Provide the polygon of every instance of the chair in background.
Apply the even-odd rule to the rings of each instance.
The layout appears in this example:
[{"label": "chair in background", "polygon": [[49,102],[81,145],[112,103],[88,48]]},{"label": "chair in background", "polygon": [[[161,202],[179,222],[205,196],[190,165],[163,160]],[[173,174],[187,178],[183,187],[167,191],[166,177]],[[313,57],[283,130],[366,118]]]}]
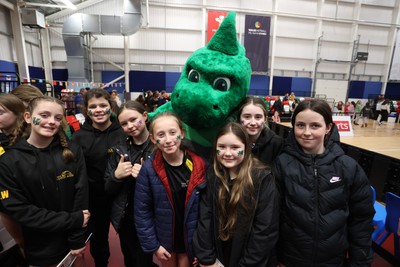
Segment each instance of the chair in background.
[{"label": "chair in background", "polygon": [[399,234],[400,212],[400,196],[390,192],[386,192],[386,211],[387,213],[385,227],[386,231],[390,234],[391,233],[393,234],[394,244],[394,254],[396,258],[400,258],[399,242],[400,242]]},{"label": "chair in background", "polygon": [[386,233],[385,228],[385,223],[387,214],[386,213],[386,209],[384,205],[376,201],[376,192],[373,186],[371,186],[371,188],[373,195],[373,203],[375,211],[375,214],[373,220],[373,225],[375,229],[372,235],[372,240],[378,244],[380,245],[387,237],[389,234]]}]

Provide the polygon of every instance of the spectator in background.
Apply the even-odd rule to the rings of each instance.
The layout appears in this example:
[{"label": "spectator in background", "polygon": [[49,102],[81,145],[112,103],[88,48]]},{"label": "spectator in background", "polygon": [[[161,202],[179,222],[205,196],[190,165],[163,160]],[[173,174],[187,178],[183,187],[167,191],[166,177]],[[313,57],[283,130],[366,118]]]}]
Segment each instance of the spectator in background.
[{"label": "spectator in background", "polygon": [[362,123],[361,127],[367,127],[367,119],[371,117],[372,114],[373,116],[373,112],[372,110],[369,102],[368,101],[362,109],[361,112],[362,119]]},{"label": "spectator in background", "polygon": [[158,107],[159,107],[166,103],[167,101],[168,103],[168,95],[167,95],[165,90],[162,90],[159,98],[158,99],[158,104],[157,102]]},{"label": "spectator in background", "polygon": [[290,108],[291,113],[293,113],[295,109],[298,105],[299,102],[297,98],[294,98],[294,99]]},{"label": "spectator in background", "polygon": [[286,93],[283,98],[283,101],[288,101],[289,99],[289,93]]},{"label": "spectator in background", "polygon": [[113,89],[115,90],[112,90],[111,95],[111,100],[115,101],[116,105],[117,103],[118,108],[121,107],[122,103],[122,102],[118,93],[117,90]]},{"label": "spectator in background", "polygon": [[279,114],[283,114],[284,112],[284,108],[281,100],[280,97],[277,97],[277,99],[274,103],[272,109],[273,107],[274,111],[278,111]]},{"label": "spectator in background", "polygon": [[355,125],[359,125],[358,122],[361,115],[361,111],[363,107],[362,105],[362,101],[360,100],[359,99],[355,105],[355,112],[353,121]]},{"label": "spectator in background", "polygon": [[158,100],[160,95],[159,91],[156,90],[155,93],[154,91],[152,97],[149,102],[149,106],[150,112],[156,110],[158,106]]},{"label": "spectator in background", "polygon": [[386,123],[388,119],[388,115],[390,111],[390,108],[389,99],[385,99],[381,105],[381,111],[380,109],[381,117],[379,121],[379,125],[382,125],[385,120]]},{"label": "spectator in background", "polygon": [[289,101],[295,101],[296,97],[294,93],[295,92],[291,92],[290,96],[289,97]]},{"label": "spectator in background", "polygon": [[82,113],[83,113],[84,109],[83,99],[86,92],[87,92],[85,88],[81,88],[79,94],[77,94],[74,98],[75,110],[75,114]]},{"label": "spectator in background", "polygon": [[134,100],[140,103],[144,106],[145,106],[145,98],[143,94],[141,94]]},{"label": "spectator in background", "polygon": [[339,101],[336,106],[337,111],[339,114],[344,112],[343,101]]},{"label": "spectator in background", "polygon": [[153,97],[153,92],[151,90],[147,90],[149,91],[146,91],[145,98],[145,107],[146,107],[148,112],[152,112],[153,111],[151,105],[150,107]]}]

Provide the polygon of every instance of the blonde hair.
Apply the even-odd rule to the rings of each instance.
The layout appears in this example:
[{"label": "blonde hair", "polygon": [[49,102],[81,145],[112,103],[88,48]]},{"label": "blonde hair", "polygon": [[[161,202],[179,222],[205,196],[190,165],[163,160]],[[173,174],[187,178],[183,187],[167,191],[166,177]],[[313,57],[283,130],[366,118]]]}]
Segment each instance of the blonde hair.
[{"label": "blonde hair", "polygon": [[63,157],[65,162],[68,163],[74,160],[74,156],[73,152],[69,149],[68,144],[67,137],[64,130],[66,129],[67,125],[65,118],[65,112],[64,103],[61,101],[55,98],[47,96],[42,96],[33,99],[29,103],[27,110],[31,115],[40,102],[50,102],[58,104],[62,107],[63,113],[63,118],[60,125],[60,129],[58,130],[59,140],[60,138],[60,143],[63,149]]},{"label": "blonde hair", "polygon": [[26,84],[22,84],[13,89],[11,93],[12,94],[16,96],[24,102],[28,104],[34,98],[43,96],[43,93],[36,87],[32,85]]}]

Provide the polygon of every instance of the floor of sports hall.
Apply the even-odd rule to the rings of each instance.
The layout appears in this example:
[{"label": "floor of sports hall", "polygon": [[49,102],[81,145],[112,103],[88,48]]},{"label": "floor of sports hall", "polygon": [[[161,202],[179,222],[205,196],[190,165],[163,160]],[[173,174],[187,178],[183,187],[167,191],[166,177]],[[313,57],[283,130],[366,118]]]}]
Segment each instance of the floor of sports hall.
[{"label": "floor of sports hall", "polygon": [[[342,142],[389,156],[400,159],[400,123],[385,123],[379,126],[377,122],[369,119],[367,128],[361,128],[361,119],[359,126],[353,125],[353,130],[354,136],[350,137],[341,137],[341,142]],[[119,239],[112,226],[110,226],[110,233],[109,237],[111,254],[109,266],[112,267],[120,267],[124,266],[123,259],[119,244]],[[376,253],[374,253],[374,259],[371,267],[392,267],[392,265],[386,261]],[[382,247],[390,253],[394,254],[393,239],[394,238],[390,237],[383,243]],[[86,267],[95,267],[93,260],[90,255],[89,248],[87,248],[85,257]],[[290,126],[290,123],[281,123],[285,125]]]}]

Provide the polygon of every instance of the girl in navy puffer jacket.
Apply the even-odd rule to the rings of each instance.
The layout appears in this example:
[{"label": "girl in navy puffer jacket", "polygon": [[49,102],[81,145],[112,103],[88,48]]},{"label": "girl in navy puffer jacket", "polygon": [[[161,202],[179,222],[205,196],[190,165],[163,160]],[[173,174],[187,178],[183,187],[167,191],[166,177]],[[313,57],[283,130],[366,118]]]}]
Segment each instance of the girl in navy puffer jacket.
[{"label": "girl in navy puffer jacket", "polygon": [[163,266],[191,266],[194,260],[192,249],[192,238],[197,225],[199,214],[200,191],[205,187],[205,163],[203,159],[192,152],[181,148],[181,143],[184,133],[182,124],[174,114],[166,112],[157,115],[153,120],[150,126],[150,139],[158,148],[151,158],[145,161],[140,171],[136,184],[134,199],[134,207],[135,223],[139,240],[144,252],[153,253]]}]

